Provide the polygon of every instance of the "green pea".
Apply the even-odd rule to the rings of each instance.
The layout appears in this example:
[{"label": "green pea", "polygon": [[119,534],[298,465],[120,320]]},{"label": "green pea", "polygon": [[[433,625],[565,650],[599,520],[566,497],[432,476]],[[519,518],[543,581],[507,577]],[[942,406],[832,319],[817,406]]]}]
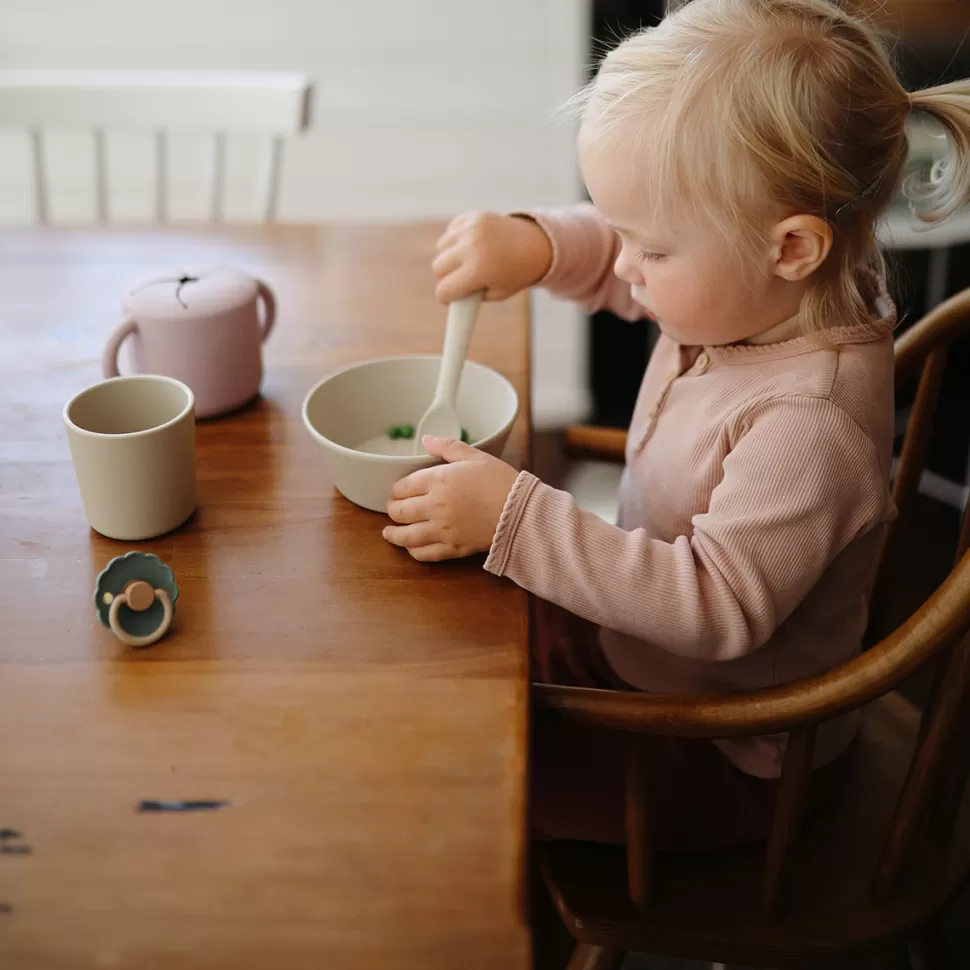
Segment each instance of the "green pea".
[{"label": "green pea", "polygon": [[[410,439],[414,437],[415,433],[414,425],[408,424],[403,425],[391,426],[387,431],[388,437],[392,439]],[[461,428],[461,440],[466,443],[470,443],[470,436],[466,428]]]}]

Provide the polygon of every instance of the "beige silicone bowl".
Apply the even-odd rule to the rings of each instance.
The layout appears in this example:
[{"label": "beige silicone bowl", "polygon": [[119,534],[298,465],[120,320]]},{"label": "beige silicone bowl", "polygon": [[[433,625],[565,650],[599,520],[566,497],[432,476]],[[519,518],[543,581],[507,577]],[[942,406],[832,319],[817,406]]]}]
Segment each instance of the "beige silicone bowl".
[{"label": "beige silicone bowl", "polygon": [[[344,369],[323,379],[308,393],[303,406],[303,421],[312,436],[322,446],[327,467],[337,490],[350,501],[367,509],[384,512],[393,483],[415,470],[441,463],[428,455],[388,456],[371,454],[355,450],[360,443],[385,432],[391,426],[405,424],[417,426],[434,395],[441,356],[409,356],[378,359]],[[496,371],[475,362],[465,361],[456,407],[462,424],[476,448],[500,457],[518,412],[518,397],[511,383]]]}]

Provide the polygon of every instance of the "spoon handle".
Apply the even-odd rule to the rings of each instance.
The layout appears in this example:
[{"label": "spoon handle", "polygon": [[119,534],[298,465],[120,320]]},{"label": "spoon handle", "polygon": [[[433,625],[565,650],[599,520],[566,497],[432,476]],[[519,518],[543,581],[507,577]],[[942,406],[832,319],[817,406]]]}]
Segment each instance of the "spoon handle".
[{"label": "spoon handle", "polygon": [[435,397],[435,404],[445,404],[454,410],[461,375],[483,295],[482,290],[451,303],[449,307],[440,369]]}]

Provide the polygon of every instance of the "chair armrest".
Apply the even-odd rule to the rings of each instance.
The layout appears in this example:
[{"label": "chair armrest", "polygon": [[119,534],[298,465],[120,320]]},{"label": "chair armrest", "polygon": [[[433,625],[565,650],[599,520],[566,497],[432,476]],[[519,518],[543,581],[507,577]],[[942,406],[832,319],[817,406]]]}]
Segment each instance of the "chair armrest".
[{"label": "chair armrest", "polygon": [[595,459],[623,463],[625,459],[625,452],[627,440],[627,432],[625,429],[578,425],[565,428],[565,448],[569,456]]},{"label": "chair armrest", "polygon": [[783,732],[830,719],[863,706],[889,692],[944,647],[966,633],[970,611],[970,551],[920,611],[880,643],[849,662],[821,676],[763,690],[733,694],[677,695],[603,690],[543,684],[532,685],[537,709],[557,712],[577,723],[660,736],[717,739]]}]

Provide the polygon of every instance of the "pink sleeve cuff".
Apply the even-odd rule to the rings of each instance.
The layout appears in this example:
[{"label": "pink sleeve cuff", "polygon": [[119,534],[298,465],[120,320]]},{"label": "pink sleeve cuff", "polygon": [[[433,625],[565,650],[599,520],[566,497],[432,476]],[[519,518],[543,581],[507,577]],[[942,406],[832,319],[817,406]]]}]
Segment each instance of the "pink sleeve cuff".
[{"label": "pink sleeve cuff", "polygon": [[521,471],[515,481],[508,495],[484,566],[485,570],[503,577],[512,551],[515,534],[530,497],[539,481],[537,477],[526,471]]},{"label": "pink sleeve cuff", "polygon": [[544,231],[551,244],[552,258],[547,272],[537,283],[555,296],[577,303],[589,312],[606,309],[629,321],[642,320],[646,311],[633,299],[630,286],[615,275],[614,265],[620,250],[620,239],[589,202],[564,208],[549,208],[509,213],[515,217],[530,219]]},{"label": "pink sleeve cuff", "polygon": [[605,259],[607,269],[612,270],[614,233],[602,222],[591,203],[582,203],[565,208],[550,208],[511,212],[513,216],[532,220],[542,228],[551,243],[552,259],[546,274],[534,285],[554,289],[564,284],[571,288],[576,280],[588,275],[592,265],[597,276],[603,269],[596,264]]},{"label": "pink sleeve cuff", "polygon": [[564,262],[560,243],[558,238],[560,233],[556,231],[556,227],[540,209],[533,211],[518,211],[509,214],[517,218],[527,219],[537,224],[545,233],[549,240],[552,252],[552,258],[546,273],[533,285],[540,287],[554,286],[564,276]]}]

